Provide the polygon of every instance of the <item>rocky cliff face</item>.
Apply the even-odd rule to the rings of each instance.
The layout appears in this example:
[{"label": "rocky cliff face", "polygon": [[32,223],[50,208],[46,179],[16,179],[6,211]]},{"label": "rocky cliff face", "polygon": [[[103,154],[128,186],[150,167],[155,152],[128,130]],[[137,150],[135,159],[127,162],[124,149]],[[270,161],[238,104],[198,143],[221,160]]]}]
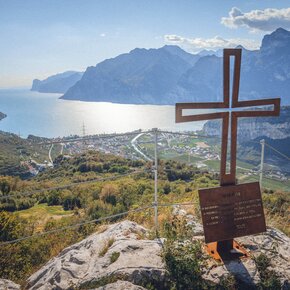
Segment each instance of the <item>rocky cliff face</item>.
[{"label": "rocky cliff face", "polygon": [[[279,117],[259,118],[240,118],[238,122],[238,137],[240,142],[242,142],[255,139],[259,137],[267,137],[273,139],[284,139],[290,136],[290,107],[282,107],[281,112]],[[203,128],[204,134],[212,136],[221,136],[221,121],[215,120],[206,122]]]},{"label": "rocky cliff face", "polygon": [[[29,289],[66,289],[73,287],[84,289],[97,289],[101,290],[122,289],[147,289],[147,285],[153,286],[157,289],[171,289],[165,266],[161,257],[163,241],[158,239],[152,240],[146,239],[147,230],[134,222],[124,221],[110,226],[102,232],[94,234],[80,242],[65,249],[56,257],[51,260],[28,279]],[[274,229],[268,229],[265,234],[239,238],[239,242],[243,244],[251,253],[253,257],[263,253],[271,259],[271,266],[279,275],[281,282],[286,290],[290,276],[290,239],[280,232]],[[214,285],[220,282],[222,278],[229,274],[236,276],[248,289],[259,282],[259,277],[256,265],[252,258],[247,259],[232,261],[221,264],[210,259],[203,269],[203,278]],[[178,215],[184,215],[188,222],[194,225],[193,239],[202,240],[201,225],[183,210],[177,210]]]}]

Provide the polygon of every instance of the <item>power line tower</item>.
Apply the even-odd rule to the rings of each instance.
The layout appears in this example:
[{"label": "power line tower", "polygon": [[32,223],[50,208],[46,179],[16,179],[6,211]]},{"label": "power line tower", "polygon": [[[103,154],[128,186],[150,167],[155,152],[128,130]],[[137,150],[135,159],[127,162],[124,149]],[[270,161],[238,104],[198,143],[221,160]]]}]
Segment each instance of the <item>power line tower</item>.
[{"label": "power line tower", "polygon": [[82,149],[84,150],[86,145],[85,138],[86,134],[86,130],[84,122],[83,121],[82,128],[82,139],[83,137],[82,144]]}]

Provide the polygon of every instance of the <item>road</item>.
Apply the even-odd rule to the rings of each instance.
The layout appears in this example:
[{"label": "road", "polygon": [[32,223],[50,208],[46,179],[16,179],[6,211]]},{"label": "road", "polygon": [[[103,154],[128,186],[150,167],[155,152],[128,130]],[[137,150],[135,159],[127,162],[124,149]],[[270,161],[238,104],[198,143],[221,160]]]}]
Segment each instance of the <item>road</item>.
[{"label": "road", "polygon": [[152,161],[153,160],[146,155],[138,148],[137,139],[143,135],[145,133],[140,133],[131,140],[131,144],[135,151],[141,155],[144,159],[148,161]]},{"label": "road", "polygon": [[51,156],[51,152],[53,148],[54,144],[51,144],[51,146],[49,150],[49,155],[48,153],[49,157],[48,155],[49,159],[49,160],[53,167],[53,161]]}]

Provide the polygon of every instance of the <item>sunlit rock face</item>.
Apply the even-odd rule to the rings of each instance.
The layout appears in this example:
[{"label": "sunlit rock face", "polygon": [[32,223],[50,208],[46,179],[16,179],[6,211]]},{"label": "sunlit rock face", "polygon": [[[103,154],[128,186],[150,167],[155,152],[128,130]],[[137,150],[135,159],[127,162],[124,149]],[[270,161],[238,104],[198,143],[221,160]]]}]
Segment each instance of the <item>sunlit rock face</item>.
[{"label": "sunlit rock face", "polygon": [[[280,116],[274,117],[268,117],[246,118],[240,118],[238,121],[238,134],[239,140],[244,141],[255,139],[262,136],[267,137],[273,139],[282,139],[290,137],[290,106],[281,108]],[[216,120],[206,122],[203,128],[204,133],[211,136],[221,136],[221,121]]]},{"label": "sunlit rock face", "polygon": [[21,288],[21,286],[11,281],[6,279],[1,279],[0,277],[0,289],[7,290],[20,290]]},{"label": "sunlit rock face", "polygon": [[[118,280],[125,280],[133,284],[142,285],[150,282],[157,287],[162,284],[165,276],[165,271],[161,256],[162,242],[159,240],[144,240],[147,230],[134,222],[124,221],[107,227],[103,232],[94,234],[80,242],[65,249],[56,257],[51,260],[43,267],[28,279],[30,289],[66,289],[73,285],[76,287],[88,287],[85,289],[91,289],[104,283],[102,280],[107,279],[107,285]],[[109,287],[104,289],[118,289]],[[111,257],[115,255],[115,260]],[[143,289],[137,287],[133,289]]]},{"label": "sunlit rock face", "polygon": [[[110,225],[80,242],[65,249],[57,256],[50,261],[28,279],[28,289],[65,289],[72,288],[108,290],[121,289],[141,290],[146,289],[146,285],[150,285],[158,289],[170,290],[170,280],[165,265],[162,260],[162,252],[164,240],[150,240],[146,239],[149,230],[131,221],[123,221],[115,224]],[[267,233],[244,237],[236,239],[250,252],[252,258],[264,253],[271,261],[271,269],[277,273],[284,289],[288,289],[290,278],[290,238],[276,229],[268,228]],[[223,264],[207,257],[202,269],[202,278],[213,286],[219,284],[222,279],[230,274],[234,275],[246,290],[260,282],[259,272],[253,258],[242,260],[227,261]],[[189,214],[183,209],[175,207],[173,213],[179,216],[183,216],[189,225],[193,226],[192,240],[203,241],[202,227],[193,215]],[[115,255],[115,259],[111,258]]]}]

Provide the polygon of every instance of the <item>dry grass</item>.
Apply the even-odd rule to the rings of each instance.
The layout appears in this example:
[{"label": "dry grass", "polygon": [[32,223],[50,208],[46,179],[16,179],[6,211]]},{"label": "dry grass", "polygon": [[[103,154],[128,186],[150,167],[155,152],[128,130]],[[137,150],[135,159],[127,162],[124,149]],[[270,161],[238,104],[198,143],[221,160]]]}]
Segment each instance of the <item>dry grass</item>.
[{"label": "dry grass", "polygon": [[104,256],[108,251],[111,246],[112,246],[115,241],[115,238],[110,238],[110,239],[106,241],[103,247],[99,253],[99,257],[104,257]]}]

